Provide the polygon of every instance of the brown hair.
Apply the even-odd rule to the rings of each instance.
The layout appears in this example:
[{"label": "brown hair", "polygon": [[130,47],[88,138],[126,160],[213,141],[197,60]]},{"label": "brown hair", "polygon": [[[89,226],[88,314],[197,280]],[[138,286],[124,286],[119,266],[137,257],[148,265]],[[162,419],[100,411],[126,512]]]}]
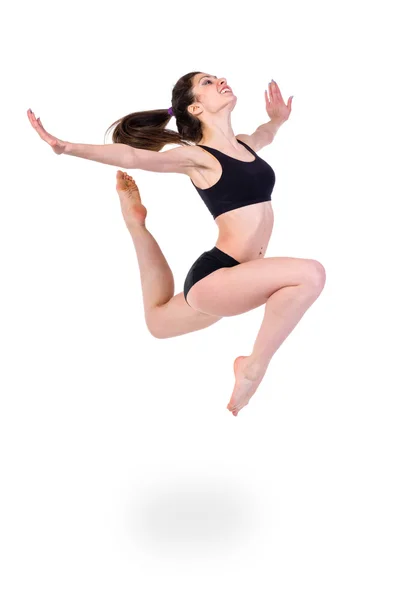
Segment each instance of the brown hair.
[{"label": "brown hair", "polygon": [[202,131],[201,122],[186,110],[189,105],[197,101],[192,89],[192,77],[202,72],[191,72],[181,77],[173,87],[171,104],[176,121],[178,132],[165,128],[172,116],[168,113],[168,108],[131,113],[115,122],[108,128],[106,134],[116,124],[112,137],[112,142],[126,144],[135,148],[159,151],[167,144],[192,145],[188,142],[198,143],[202,137]]}]

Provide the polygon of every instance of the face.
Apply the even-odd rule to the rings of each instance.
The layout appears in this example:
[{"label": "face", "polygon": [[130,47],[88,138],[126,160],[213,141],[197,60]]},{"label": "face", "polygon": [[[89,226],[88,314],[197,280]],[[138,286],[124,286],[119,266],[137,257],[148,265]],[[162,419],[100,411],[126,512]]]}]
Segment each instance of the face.
[{"label": "face", "polygon": [[216,113],[226,108],[231,111],[235,105],[237,98],[230,89],[221,94],[221,90],[226,86],[230,87],[226,78],[221,78],[205,73],[200,73],[195,76],[193,82],[193,92],[197,101],[188,108],[193,116],[198,116],[205,111],[211,113]]}]

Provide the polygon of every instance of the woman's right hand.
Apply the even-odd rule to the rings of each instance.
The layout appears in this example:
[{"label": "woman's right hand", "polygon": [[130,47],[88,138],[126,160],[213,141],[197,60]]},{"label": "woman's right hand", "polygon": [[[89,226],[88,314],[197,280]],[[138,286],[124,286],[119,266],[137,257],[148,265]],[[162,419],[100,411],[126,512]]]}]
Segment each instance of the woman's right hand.
[{"label": "woman's right hand", "polygon": [[52,147],[53,151],[57,154],[64,154],[67,144],[67,143],[53,136],[46,131],[41,123],[40,118],[36,119],[33,112],[29,109],[27,113],[32,126],[36,130],[40,137]]}]

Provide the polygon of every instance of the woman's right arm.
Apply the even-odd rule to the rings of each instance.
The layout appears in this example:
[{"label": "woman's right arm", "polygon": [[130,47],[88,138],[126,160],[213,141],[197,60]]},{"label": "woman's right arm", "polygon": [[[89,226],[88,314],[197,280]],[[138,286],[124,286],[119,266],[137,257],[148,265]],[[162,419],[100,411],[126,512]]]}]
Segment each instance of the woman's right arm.
[{"label": "woman's right arm", "polygon": [[76,144],[64,141],[57,138],[46,131],[41,123],[40,118],[36,119],[33,112],[29,109],[27,113],[32,126],[43,140],[48,143],[56,154],[66,154],[120,167],[127,168],[127,164],[132,162],[132,157],[134,150],[131,146],[124,144],[90,145],[91,144]]},{"label": "woman's right arm", "polygon": [[191,146],[181,146],[168,151],[160,152],[134,148],[126,144],[116,143],[103,145],[77,144],[63,141],[53,136],[46,131],[41,123],[40,118],[36,119],[33,113],[28,109],[28,115],[30,122],[41,138],[48,143],[56,154],[66,154],[128,169],[138,169],[156,172],[169,172],[189,174],[191,168],[198,166],[205,166],[203,158],[204,154]]},{"label": "woman's right arm", "polygon": [[198,154],[192,150],[192,146],[184,146],[161,152],[134,148],[128,145],[115,143],[107,145],[100,145],[78,144],[66,143],[66,148],[63,154],[67,154],[128,169],[136,169],[162,173],[176,173],[189,174],[190,169],[198,164],[194,161]]},{"label": "woman's right arm", "polygon": [[130,146],[125,144],[117,143],[101,145],[81,144],[66,142],[66,145],[63,154],[65,154],[98,162],[123,168],[129,168],[128,165],[132,160],[132,156],[134,149]]}]

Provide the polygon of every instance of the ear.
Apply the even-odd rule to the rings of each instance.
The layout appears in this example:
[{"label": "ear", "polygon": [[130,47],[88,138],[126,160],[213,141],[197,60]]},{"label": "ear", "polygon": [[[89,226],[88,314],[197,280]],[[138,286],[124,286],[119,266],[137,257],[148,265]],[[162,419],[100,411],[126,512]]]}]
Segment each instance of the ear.
[{"label": "ear", "polygon": [[191,104],[188,108],[189,111],[192,116],[196,116],[202,112],[202,107],[198,105],[194,104],[192,106]]}]

